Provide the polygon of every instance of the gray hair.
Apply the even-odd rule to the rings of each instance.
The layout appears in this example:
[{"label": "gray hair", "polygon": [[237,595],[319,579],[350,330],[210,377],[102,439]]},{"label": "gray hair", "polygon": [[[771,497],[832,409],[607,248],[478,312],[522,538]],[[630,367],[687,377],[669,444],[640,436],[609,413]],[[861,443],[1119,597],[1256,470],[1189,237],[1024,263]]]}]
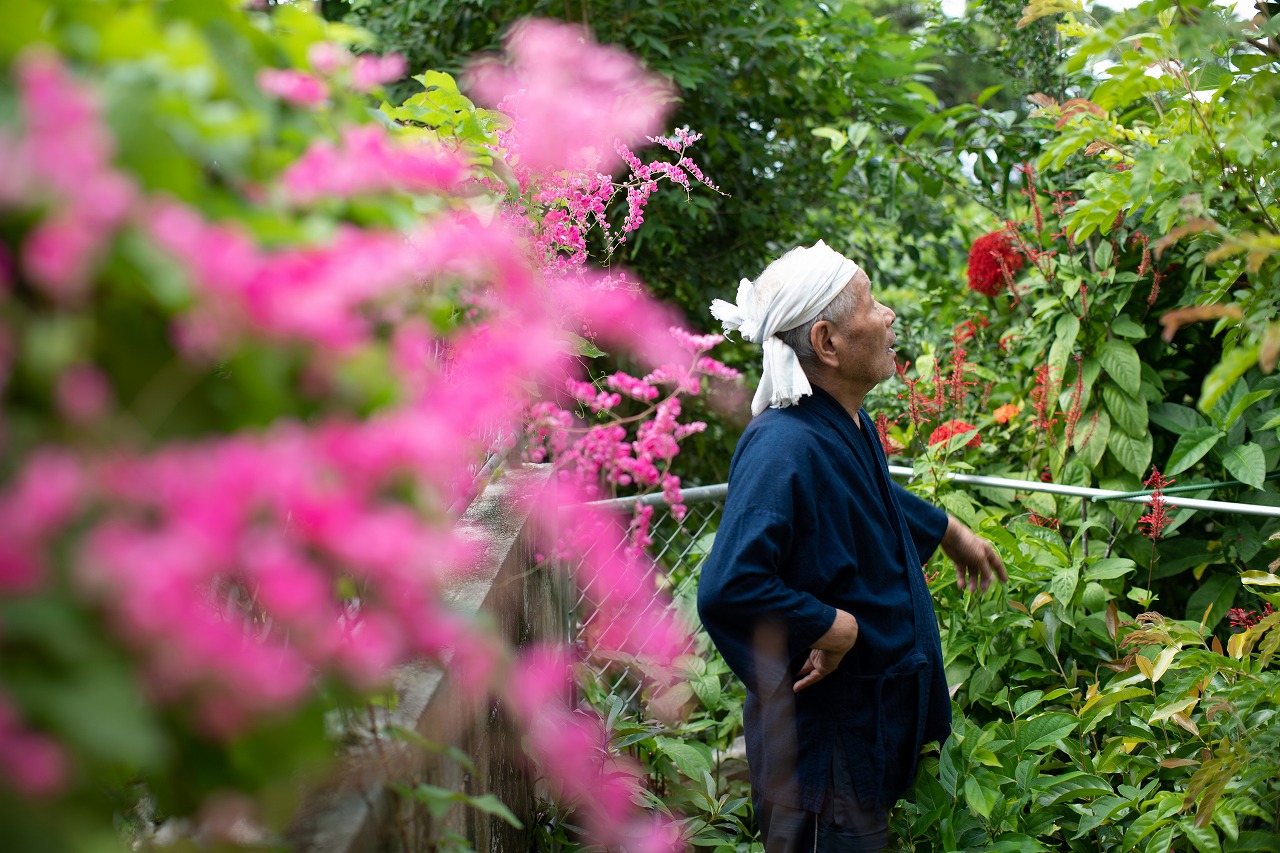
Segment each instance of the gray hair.
[{"label": "gray hair", "polygon": [[815,324],[821,321],[834,322],[845,316],[855,308],[857,303],[857,292],[853,287],[845,286],[819,314],[810,321],[788,330],[780,331],[776,336],[793,350],[801,363],[812,365],[817,363],[818,359],[811,342],[811,332]]}]

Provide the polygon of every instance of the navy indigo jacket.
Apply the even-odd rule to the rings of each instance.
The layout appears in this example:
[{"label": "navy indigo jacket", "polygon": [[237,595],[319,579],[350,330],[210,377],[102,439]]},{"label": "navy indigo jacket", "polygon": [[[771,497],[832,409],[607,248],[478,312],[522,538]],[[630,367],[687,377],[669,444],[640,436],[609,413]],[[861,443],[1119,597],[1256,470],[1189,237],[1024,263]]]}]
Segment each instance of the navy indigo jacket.
[{"label": "navy indigo jacket", "polygon": [[[891,806],[911,784],[921,745],[950,735],[950,706],[936,617],[921,566],[937,547],[948,523],[947,514],[892,482],[875,427],[865,410],[859,411],[861,430],[835,398],[818,388],[793,407],[767,410],[748,424],[732,459],[726,504],[711,554],[700,573],[698,611],[712,640],[748,690],[744,714],[748,760],[754,793],[780,805],[819,812],[830,783],[833,748],[845,750],[859,800],[865,805]],[[794,695],[792,688],[813,644],[832,626],[837,606],[858,620],[859,638],[835,673]]]}]

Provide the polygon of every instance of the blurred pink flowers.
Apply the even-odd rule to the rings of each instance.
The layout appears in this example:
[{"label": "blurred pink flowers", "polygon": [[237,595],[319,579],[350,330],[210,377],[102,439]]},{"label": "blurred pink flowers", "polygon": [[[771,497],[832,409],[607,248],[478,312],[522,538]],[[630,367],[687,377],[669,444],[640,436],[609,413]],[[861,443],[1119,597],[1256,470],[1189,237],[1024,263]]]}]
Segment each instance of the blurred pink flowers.
[{"label": "blurred pink flowers", "polygon": [[314,142],[303,155],[285,170],[281,180],[287,195],[293,203],[306,204],[326,196],[342,198],[397,191],[420,193],[445,192],[455,188],[469,174],[466,164],[440,147],[423,143],[401,143],[392,140],[387,130],[376,124],[343,128],[340,145],[324,139]]},{"label": "blurred pink flowers", "polygon": [[0,140],[0,204],[46,208],[45,216],[28,234],[20,252],[21,266],[27,277],[60,304],[78,299],[85,293],[93,264],[134,204],[136,190],[131,180],[113,170],[114,143],[100,116],[99,108],[87,87],[74,80],[58,58],[37,48],[21,54],[16,67],[20,93],[20,116],[24,126],[20,137]]},{"label": "blurred pink flowers", "polygon": [[671,102],[672,90],[668,82],[645,71],[635,58],[616,48],[598,45],[585,29],[547,20],[526,20],[516,25],[505,41],[507,62],[489,59],[471,65],[466,79],[478,98],[511,114],[516,119],[520,161],[536,172],[550,172],[587,164],[609,173],[621,164],[614,140],[631,146],[660,131]]},{"label": "blurred pink flowers", "polygon": [[262,91],[296,106],[305,107],[315,107],[327,101],[329,97],[329,88],[326,83],[310,75],[295,69],[286,69],[264,68],[258,72],[257,82]]},{"label": "blurred pink flowers", "polygon": [[68,769],[67,759],[60,745],[49,737],[24,729],[17,711],[5,695],[0,694],[0,784],[15,789],[26,796],[40,798],[52,796],[60,792],[67,781]]},{"label": "blurred pink flowers", "polygon": [[402,55],[393,53],[385,56],[366,54],[356,58],[351,74],[351,85],[356,91],[365,92],[371,91],[387,83],[395,82],[403,77],[407,70],[407,63]]}]

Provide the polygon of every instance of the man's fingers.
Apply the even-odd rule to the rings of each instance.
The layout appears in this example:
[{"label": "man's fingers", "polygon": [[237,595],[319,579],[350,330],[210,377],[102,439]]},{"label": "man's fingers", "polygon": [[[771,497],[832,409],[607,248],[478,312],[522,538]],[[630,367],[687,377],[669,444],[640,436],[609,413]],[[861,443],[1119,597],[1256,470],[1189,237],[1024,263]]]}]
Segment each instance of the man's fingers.
[{"label": "man's fingers", "polygon": [[794,684],[793,688],[793,692],[798,692],[821,679],[816,670]]}]

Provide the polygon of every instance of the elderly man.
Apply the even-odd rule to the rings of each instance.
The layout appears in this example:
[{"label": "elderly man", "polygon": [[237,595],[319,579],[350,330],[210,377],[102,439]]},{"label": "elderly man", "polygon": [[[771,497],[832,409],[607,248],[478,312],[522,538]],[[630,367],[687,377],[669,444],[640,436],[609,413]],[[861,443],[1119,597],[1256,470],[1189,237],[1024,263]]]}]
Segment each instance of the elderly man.
[{"label": "elderly man", "polygon": [[701,573],[698,601],[699,614],[718,649],[748,689],[744,717],[755,812],[767,853],[880,851],[887,844],[887,811],[911,783],[922,744],[949,736],[950,704],[935,614],[921,565],[940,546],[957,563],[959,588],[987,588],[992,578],[1008,579],[993,547],[955,519],[892,482],[874,424],[861,405],[869,390],[895,373],[895,313],[874,299],[866,273],[820,241],[813,247],[795,249],[769,266],[756,282],[742,281],[735,306],[718,299],[710,310],[727,328],[764,347],[764,369],[748,424],[730,466],[728,498],[713,550]]}]

